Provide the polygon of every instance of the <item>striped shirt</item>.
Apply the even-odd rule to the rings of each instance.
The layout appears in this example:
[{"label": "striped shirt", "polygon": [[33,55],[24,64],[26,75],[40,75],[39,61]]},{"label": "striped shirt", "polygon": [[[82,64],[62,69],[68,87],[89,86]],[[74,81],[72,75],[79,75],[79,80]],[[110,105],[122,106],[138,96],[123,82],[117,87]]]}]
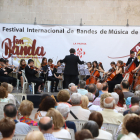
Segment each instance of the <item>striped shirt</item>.
[{"label": "striped shirt", "polygon": [[44,136],[45,139],[48,140],[62,140],[60,139],[55,138],[52,134],[48,133],[45,133]]}]

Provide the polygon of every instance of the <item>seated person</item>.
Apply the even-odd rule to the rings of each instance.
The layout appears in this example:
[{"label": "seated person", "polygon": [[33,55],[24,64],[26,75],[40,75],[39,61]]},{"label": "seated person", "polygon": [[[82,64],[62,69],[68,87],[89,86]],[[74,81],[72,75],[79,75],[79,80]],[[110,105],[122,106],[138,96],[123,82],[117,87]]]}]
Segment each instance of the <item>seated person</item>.
[{"label": "seated person", "polygon": [[51,92],[53,92],[54,82],[55,81],[56,82],[55,85],[55,92],[58,92],[57,87],[59,82],[59,78],[57,78],[56,74],[55,76],[56,68],[55,70],[54,65],[52,65],[53,60],[51,59],[49,59],[48,62],[48,67],[47,80],[51,81]]},{"label": "seated person", "polygon": [[74,130],[75,133],[76,131],[76,127],[74,122],[70,121],[66,121],[66,119],[67,119],[70,112],[70,110],[69,106],[63,103],[62,103],[58,105],[57,108],[57,109],[62,115],[65,120],[65,124],[66,125],[62,126],[66,128],[67,127]]},{"label": "seated person", "polygon": [[32,68],[34,65],[34,61],[31,59],[29,59],[28,62],[28,64],[25,68],[25,74],[27,78],[29,84],[30,83],[32,82],[36,83],[35,88],[35,94],[39,94],[38,90],[39,84],[40,86],[43,82],[43,80],[35,76],[38,72],[37,70],[32,69]]},{"label": "seated person", "polygon": [[19,110],[19,111],[23,117],[20,118],[20,122],[23,122],[29,125],[34,126],[38,126],[38,123],[35,121],[29,118],[34,107],[32,102],[27,100],[23,100],[20,105]]},{"label": "seated person", "polygon": [[45,139],[42,132],[38,131],[33,131],[29,132],[26,136],[24,140],[45,140]]},{"label": "seated person", "polygon": [[13,136],[14,136],[15,128],[15,123],[13,119],[8,118],[4,118],[0,120],[0,131],[2,134],[3,138],[0,140],[12,140]]},{"label": "seated person", "polygon": [[29,131],[31,131],[31,127],[27,124],[26,123],[18,122],[18,120],[16,118],[18,113],[15,105],[10,103],[4,106],[4,116],[7,117],[8,117],[14,120],[15,124],[15,133],[13,134],[17,134],[24,135],[28,134]]},{"label": "seated person", "polygon": [[78,93],[82,94],[80,95],[84,95],[89,92],[85,89],[86,83],[86,82],[82,80],[78,83],[80,84],[80,88],[78,89]]},{"label": "seated person", "polygon": [[113,97],[107,97],[106,99],[105,97],[103,104],[104,104],[104,108],[103,111],[99,112],[102,114],[103,118],[103,123],[118,124],[119,125],[123,120],[123,115],[121,113],[117,113],[114,111],[115,105],[115,101]]},{"label": "seated person", "polygon": [[51,133],[55,136],[53,137],[62,138],[71,139],[71,136],[68,130],[61,127],[63,127],[65,123],[65,120],[64,120],[62,115],[61,115],[59,111],[53,108],[50,108],[52,109],[48,109],[50,110],[48,111],[46,116],[51,118],[52,117],[53,122],[54,126],[53,133]]}]

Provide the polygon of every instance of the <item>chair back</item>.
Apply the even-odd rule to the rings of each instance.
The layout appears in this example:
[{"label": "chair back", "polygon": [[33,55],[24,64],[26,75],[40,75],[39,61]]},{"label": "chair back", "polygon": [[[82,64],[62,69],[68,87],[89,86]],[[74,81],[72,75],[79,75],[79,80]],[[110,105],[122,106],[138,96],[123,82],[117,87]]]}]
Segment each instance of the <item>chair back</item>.
[{"label": "chair back", "polygon": [[120,125],[115,124],[103,123],[102,128],[100,129],[106,130],[106,131],[111,133],[113,136],[114,139],[116,132],[117,134],[117,130],[119,126]]},{"label": "chair back", "polygon": [[38,126],[30,126],[32,131],[39,131],[39,130]]},{"label": "chair back", "polygon": [[0,120],[4,118],[4,112],[3,110],[4,106],[8,103],[6,102],[0,102]]},{"label": "chair back", "polygon": [[75,140],[75,134],[73,129],[69,129],[69,130],[71,137],[72,140]]},{"label": "chair back", "polygon": [[[13,135],[15,136],[11,139],[14,140],[24,140],[26,136],[27,135]],[[4,138],[2,136],[2,135],[0,135],[0,139]]]},{"label": "chair back", "polygon": [[88,121],[85,120],[68,120],[74,122],[76,126],[77,131],[80,131],[85,123]]},{"label": "chair back", "polygon": [[11,93],[13,96],[14,94],[14,96],[19,102],[20,103],[21,103],[24,96],[25,100],[27,100],[27,94],[19,93]]},{"label": "chair back", "polygon": [[28,81],[25,75],[25,71],[24,70],[20,70],[22,71],[23,81],[23,82],[27,82],[28,84]]}]

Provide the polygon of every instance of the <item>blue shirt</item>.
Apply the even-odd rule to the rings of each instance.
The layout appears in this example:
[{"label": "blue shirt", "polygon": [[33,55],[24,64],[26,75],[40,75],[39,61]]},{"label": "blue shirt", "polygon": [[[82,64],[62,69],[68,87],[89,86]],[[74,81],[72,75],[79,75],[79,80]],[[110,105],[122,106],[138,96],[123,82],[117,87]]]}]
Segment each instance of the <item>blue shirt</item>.
[{"label": "blue shirt", "polygon": [[78,89],[78,93],[81,93],[79,94],[84,95],[88,93],[89,92],[85,89]]},{"label": "blue shirt", "polygon": [[100,89],[99,91],[99,96],[100,98],[103,93]]},{"label": "blue shirt", "polygon": [[45,133],[44,136],[45,139],[48,140],[60,140],[62,139],[58,139],[53,136],[53,134],[47,133]]}]

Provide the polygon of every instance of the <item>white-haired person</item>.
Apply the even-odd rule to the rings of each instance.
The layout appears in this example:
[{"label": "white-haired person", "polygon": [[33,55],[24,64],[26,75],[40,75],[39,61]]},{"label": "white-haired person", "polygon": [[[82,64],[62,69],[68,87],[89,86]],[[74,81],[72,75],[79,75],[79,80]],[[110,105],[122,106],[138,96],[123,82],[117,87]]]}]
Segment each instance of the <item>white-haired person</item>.
[{"label": "white-haired person", "polygon": [[25,140],[45,140],[45,139],[42,132],[38,131],[32,131],[30,132],[26,135]]},{"label": "white-haired person", "polygon": [[78,88],[78,93],[82,94],[80,95],[84,95],[89,92],[85,89],[86,85],[86,82],[84,80],[80,80],[79,84],[80,86],[79,90]]},{"label": "white-haired person", "polygon": [[119,101],[119,96],[116,92],[112,92],[111,95],[114,99],[115,101],[115,109],[118,111],[123,112],[128,108],[126,106],[122,107],[117,106]]},{"label": "white-haired person", "polygon": [[[70,109],[68,105],[64,103],[62,103],[58,105],[56,109],[59,111],[65,120],[67,119],[70,112]],[[66,128],[73,129],[75,133],[76,131],[76,127],[74,122],[70,121],[66,120],[68,121],[65,121],[65,123],[64,127]]]},{"label": "white-haired person", "polygon": [[104,104],[104,108],[103,111],[99,112],[102,114],[103,118],[103,123],[118,124],[119,125],[123,120],[123,115],[121,113],[117,113],[114,111],[115,105],[115,101],[113,97],[107,97],[106,99],[105,97],[103,104]]},{"label": "white-haired person", "polygon": [[102,108],[98,105],[93,105],[93,103],[94,95],[92,93],[88,93],[84,95],[87,96],[89,101],[89,102],[88,106],[89,110],[100,111],[102,111]]},{"label": "white-haired person", "polygon": [[72,107],[70,108],[71,112],[68,116],[67,120],[73,120],[77,119],[82,120],[88,120],[88,118],[91,112],[89,110],[85,109],[84,110],[81,106],[82,101],[81,100],[81,94],[79,93],[74,93],[71,95],[71,99],[70,102],[72,103]]}]

